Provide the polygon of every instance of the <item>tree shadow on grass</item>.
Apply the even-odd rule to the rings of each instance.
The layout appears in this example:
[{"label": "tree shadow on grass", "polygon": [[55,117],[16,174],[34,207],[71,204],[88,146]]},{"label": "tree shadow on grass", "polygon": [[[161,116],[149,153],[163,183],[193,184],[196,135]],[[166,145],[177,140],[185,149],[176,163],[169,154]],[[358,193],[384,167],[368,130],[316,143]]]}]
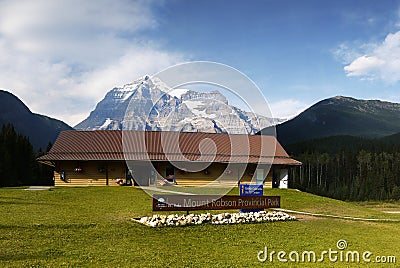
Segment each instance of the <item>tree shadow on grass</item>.
[{"label": "tree shadow on grass", "polygon": [[31,260],[33,261],[37,260],[52,259],[59,257],[65,256],[65,252],[59,249],[55,249],[51,248],[49,249],[43,250],[35,252],[27,252],[29,251],[21,252],[12,252],[11,254],[6,252],[0,252],[0,260],[3,261],[7,262],[20,261],[27,261]]},{"label": "tree shadow on grass", "polygon": [[95,223],[89,223],[87,224],[34,224],[21,226],[19,225],[1,225],[0,223],[0,230],[18,230],[20,229],[26,231],[33,230],[37,231],[38,230],[53,230],[57,229],[68,230],[77,230],[88,229],[96,227],[99,224]]}]

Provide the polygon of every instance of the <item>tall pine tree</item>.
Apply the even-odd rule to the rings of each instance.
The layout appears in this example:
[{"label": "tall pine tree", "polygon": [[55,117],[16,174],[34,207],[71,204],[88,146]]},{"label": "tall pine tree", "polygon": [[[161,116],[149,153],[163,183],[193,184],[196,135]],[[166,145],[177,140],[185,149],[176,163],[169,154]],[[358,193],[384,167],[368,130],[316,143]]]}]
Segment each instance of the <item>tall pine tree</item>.
[{"label": "tall pine tree", "polygon": [[34,185],[40,183],[40,175],[38,172],[38,164],[36,161],[36,156],[33,148],[28,138],[18,134],[10,123],[1,127],[0,136],[0,187],[5,186]]}]

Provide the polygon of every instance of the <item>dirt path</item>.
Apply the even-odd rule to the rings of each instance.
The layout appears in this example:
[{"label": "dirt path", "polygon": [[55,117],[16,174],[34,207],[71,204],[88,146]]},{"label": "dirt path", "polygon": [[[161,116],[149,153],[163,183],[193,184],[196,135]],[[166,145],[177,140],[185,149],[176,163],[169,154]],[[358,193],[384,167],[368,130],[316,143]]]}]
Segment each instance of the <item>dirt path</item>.
[{"label": "dirt path", "polygon": [[158,187],[145,186],[141,186],[140,188],[147,191],[152,191],[156,192],[169,193],[177,194],[188,195],[194,195],[196,194],[183,192],[173,191],[164,189],[156,188]]},{"label": "dirt path", "polygon": [[355,217],[345,216],[341,216],[325,214],[312,213],[299,211],[291,210],[277,208],[273,210],[296,214],[305,215],[317,217],[324,217],[341,219],[354,220],[359,221],[363,221],[388,222],[400,222],[400,220],[396,219],[383,219],[365,218]]},{"label": "dirt path", "polygon": [[400,211],[383,211],[381,212],[392,214],[400,214]]},{"label": "dirt path", "polygon": [[50,186],[30,186],[29,188],[23,189],[26,190],[48,190],[52,187]]}]

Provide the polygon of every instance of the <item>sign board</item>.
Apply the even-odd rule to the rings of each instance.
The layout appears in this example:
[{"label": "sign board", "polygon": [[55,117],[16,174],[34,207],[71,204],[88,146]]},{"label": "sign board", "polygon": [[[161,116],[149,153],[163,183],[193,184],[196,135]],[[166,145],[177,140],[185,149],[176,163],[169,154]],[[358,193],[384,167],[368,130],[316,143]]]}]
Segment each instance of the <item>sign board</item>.
[{"label": "sign board", "polygon": [[239,187],[240,196],[263,196],[263,186],[262,184],[258,185],[250,184],[240,184]]},{"label": "sign board", "polygon": [[242,209],[255,209],[276,208],[280,208],[280,196],[229,196],[207,195],[165,195],[155,194],[153,197],[153,211],[172,211],[209,210],[219,210]]},{"label": "sign board", "polygon": [[[263,196],[263,185],[261,184],[255,184],[257,185],[251,184],[240,184],[239,186],[239,190],[240,196]],[[256,212],[264,210],[262,209],[264,208],[260,209],[240,209],[240,212]]]}]

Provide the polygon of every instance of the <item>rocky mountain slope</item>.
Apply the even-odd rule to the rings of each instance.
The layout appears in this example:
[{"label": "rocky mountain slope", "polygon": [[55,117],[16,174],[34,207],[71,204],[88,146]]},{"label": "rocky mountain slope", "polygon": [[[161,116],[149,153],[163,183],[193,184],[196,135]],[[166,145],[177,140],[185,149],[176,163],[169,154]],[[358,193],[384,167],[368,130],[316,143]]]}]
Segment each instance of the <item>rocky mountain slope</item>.
[{"label": "rocky mountain slope", "polygon": [[75,126],[76,129],[87,130],[93,130],[104,129],[108,130],[123,129],[182,131],[195,132],[195,131],[219,133],[241,133],[254,134],[264,127],[274,124],[273,119],[247,112],[229,104],[225,96],[218,91],[202,92],[184,89],[172,90],[156,77],[152,78],[146,76],[129,84],[114,88],[106,94],[103,100],[98,103],[96,107],[85,120]]}]

